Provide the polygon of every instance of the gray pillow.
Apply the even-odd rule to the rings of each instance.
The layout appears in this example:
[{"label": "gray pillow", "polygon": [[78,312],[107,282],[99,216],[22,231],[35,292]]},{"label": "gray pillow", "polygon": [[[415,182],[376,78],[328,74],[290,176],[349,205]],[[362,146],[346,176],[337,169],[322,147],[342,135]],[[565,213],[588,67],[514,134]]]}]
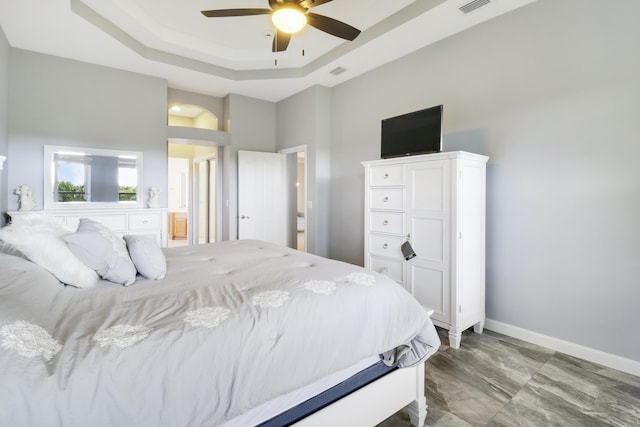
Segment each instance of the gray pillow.
[{"label": "gray pillow", "polygon": [[87,218],[81,218],[76,232],[63,236],[71,252],[86,265],[96,271],[103,279],[128,286],[134,282],[137,274],[135,266],[129,256],[124,240],[111,230],[102,224]]},{"label": "gray pillow", "polygon": [[123,237],[126,242],[130,257],[139,273],[146,278],[155,280],[164,279],[167,270],[166,259],[161,249],[157,244],[154,236],[136,235],[127,235]]}]

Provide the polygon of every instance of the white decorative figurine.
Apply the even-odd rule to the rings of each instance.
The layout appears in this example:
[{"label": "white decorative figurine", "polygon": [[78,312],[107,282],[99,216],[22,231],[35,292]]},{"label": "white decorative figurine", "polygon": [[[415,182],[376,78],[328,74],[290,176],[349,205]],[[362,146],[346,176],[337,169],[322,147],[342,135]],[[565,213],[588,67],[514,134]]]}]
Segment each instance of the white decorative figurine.
[{"label": "white decorative figurine", "polygon": [[27,185],[22,185],[15,190],[15,194],[19,195],[19,211],[29,211],[31,210],[36,206],[32,198],[32,192],[31,188]]},{"label": "white decorative figurine", "polygon": [[156,187],[150,187],[149,190],[149,198],[147,204],[148,208],[157,208],[158,206],[158,198],[160,191],[160,189]]}]

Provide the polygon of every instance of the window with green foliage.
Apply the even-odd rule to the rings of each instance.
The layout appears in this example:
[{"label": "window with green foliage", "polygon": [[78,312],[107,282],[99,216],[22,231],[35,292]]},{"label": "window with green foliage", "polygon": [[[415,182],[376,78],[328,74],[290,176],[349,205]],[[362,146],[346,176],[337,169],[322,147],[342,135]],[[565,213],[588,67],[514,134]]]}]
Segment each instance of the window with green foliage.
[{"label": "window with green foliage", "polygon": [[[83,201],[87,201],[84,185],[75,185],[68,181],[63,181],[58,183],[58,201],[63,202]],[[136,193],[136,186],[119,186],[119,201],[136,201],[137,194]]]},{"label": "window with green foliage", "polygon": [[114,206],[142,206],[141,186],[142,182],[142,152],[115,150],[90,147],[53,146],[45,145],[45,208],[60,208],[66,206],[70,208],[79,208],[85,206]]},{"label": "window with green foliage", "polygon": [[86,201],[86,196],[84,188],[84,185],[75,185],[68,181],[61,181],[58,185],[58,198],[60,202],[82,201]]},{"label": "window with green foliage", "polygon": [[136,201],[137,194],[136,193],[136,187],[134,186],[125,186],[121,185],[120,187],[119,185],[119,201]]}]

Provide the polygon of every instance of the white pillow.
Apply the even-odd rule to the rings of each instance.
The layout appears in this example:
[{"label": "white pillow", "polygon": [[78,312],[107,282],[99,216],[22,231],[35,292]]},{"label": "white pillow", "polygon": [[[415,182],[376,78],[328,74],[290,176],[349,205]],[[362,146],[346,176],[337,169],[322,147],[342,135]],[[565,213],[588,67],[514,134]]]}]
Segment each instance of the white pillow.
[{"label": "white pillow", "polygon": [[51,272],[57,279],[66,284],[81,288],[90,288],[96,285],[99,278],[95,271],[89,268],[72,253],[63,238],[65,234],[72,233],[69,229],[51,219],[41,215],[26,215],[14,218],[11,224],[0,230],[0,239],[9,244],[21,252],[31,261]]},{"label": "white pillow", "polygon": [[94,270],[104,279],[127,286],[134,283],[137,274],[136,269],[128,254],[124,240],[111,230],[99,222],[86,218],[81,218],[76,232],[63,236],[67,243],[72,253],[82,261],[85,265]]},{"label": "white pillow", "polygon": [[146,278],[156,280],[164,279],[167,270],[166,259],[161,249],[157,244],[153,236],[135,235],[126,235],[124,238],[126,242],[130,257],[139,273]]}]

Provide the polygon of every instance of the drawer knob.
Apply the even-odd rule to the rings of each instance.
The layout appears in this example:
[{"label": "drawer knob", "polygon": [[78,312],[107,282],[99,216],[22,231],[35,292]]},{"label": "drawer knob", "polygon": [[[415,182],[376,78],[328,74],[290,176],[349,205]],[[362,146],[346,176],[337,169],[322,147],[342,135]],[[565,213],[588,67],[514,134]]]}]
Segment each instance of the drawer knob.
[{"label": "drawer knob", "polygon": [[148,220],[144,220],[143,219],[142,224],[147,224],[150,222]]},{"label": "drawer knob", "polygon": [[385,226],[388,225],[389,221],[388,220],[384,220],[382,224]]},{"label": "drawer knob", "polygon": [[389,201],[389,197],[384,197],[383,199],[383,203],[384,201],[385,203]]},{"label": "drawer knob", "polygon": [[388,179],[389,178],[389,174],[387,173],[385,173],[383,177],[383,179]]},{"label": "drawer knob", "polygon": [[382,246],[383,249],[387,249],[388,248],[388,244],[386,243],[385,242]]}]

